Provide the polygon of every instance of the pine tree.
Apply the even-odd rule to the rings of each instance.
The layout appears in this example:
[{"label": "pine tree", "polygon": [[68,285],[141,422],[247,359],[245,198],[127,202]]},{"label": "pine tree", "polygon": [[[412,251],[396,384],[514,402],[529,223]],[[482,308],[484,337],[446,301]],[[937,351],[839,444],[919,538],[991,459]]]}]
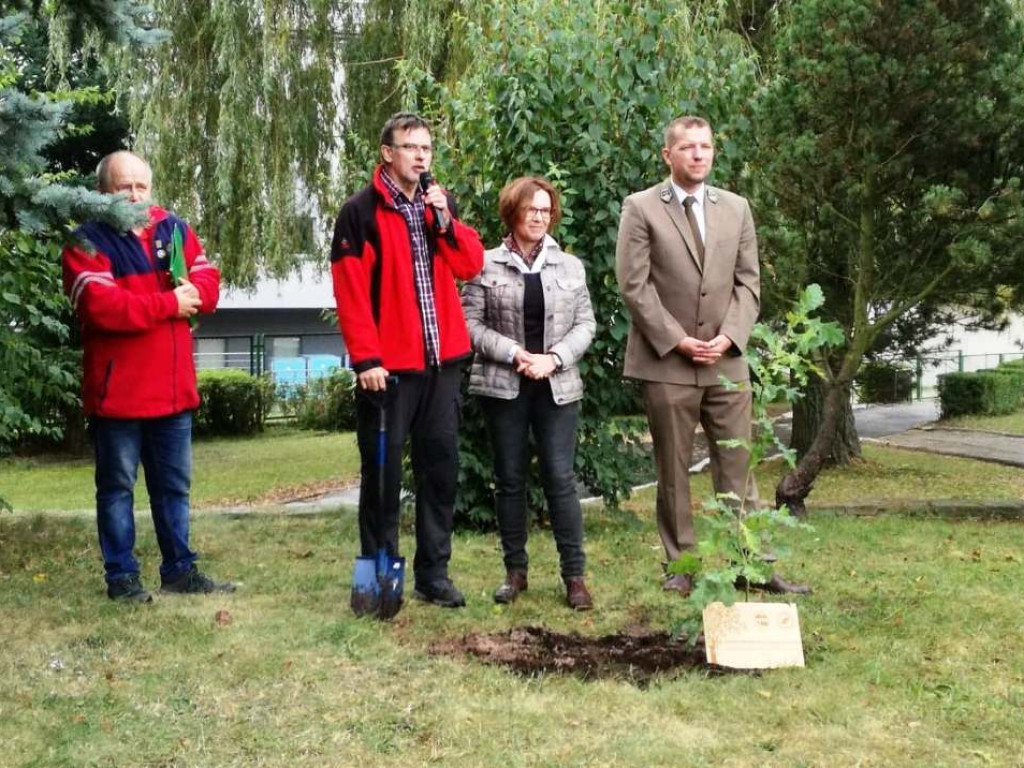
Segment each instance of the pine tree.
[{"label": "pine tree", "polygon": [[[125,201],[92,191],[78,172],[68,167],[67,155],[76,138],[88,136],[89,126],[70,123],[69,118],[83,107],[100,103],[106,97],[97,86],[71,87],[69,77],[73,70],[96,65],[118,47],[154,43],[164,35],[149,27],[142,5],[132,0],[88,0],[84,2],[44,4],[20,1],[0,21],[0,373],[0,454],[29,437],[59,438],[62,432],[62,413],[77,400],[77,356],[71,347],[70,309],[61,291],[59,251],[77,222],[99,218],[124,229],[144,219],[145,212]],[[47,153],[59,143],[64,147],[62,162]]]},{"label": "pine tree", "polygon": [[749,170],[758,185],[759,230],[778,282],[795,287],[814,281],[824,288],[826,317],[840,322],[848,343],[823,363],[820,409],[811,414],[813,438],[798,467],[780,482],[776,499],[797,512],[848,422],[850,387],[865,355],[887,343],[894,332],[918,334],[940,307],[979,307],[990,314],[1024,303],[1021,286],[1024,158],[1024,104],[1017,88],[1024,70],[1024,32],[1020,9],[1007,0],[887,0],[801,0],[784,5],[772,46],[771,74],[755,105],[756,144]]}]

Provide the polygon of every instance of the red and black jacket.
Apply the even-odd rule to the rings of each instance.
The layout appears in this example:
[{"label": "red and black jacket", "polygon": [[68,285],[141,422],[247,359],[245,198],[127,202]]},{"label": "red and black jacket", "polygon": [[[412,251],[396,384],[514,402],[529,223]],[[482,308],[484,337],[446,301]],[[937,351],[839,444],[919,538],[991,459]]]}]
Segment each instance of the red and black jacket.
[{"label": "red and black jacket", "polygon": [[81,321],[84,352],[83,403],[86,415],[113,418],[156,418],[196,408],[199,403],[192,349],[192,338],[188,320],[178,318],[178,305],[169,271],[169,253],[174,228],[179,228],[183,236],[183,249],[189,277],[201,296],[200,312],[213,312],[219,297],[219,272],[206,258],[198,238],[184,221],[155,206],[150,208],[150,224],[137,236],[131,232],[119,232],[101,221],[84,224],[76,231],[79,238],[93,244],[94,254],[76,246],[68,246],[63,253],[63,285]]},{"label": "red and black jacket", "polygon": [[[410,235],[405,221],[380,178],[381,167],[376,168],[373,182],[347,200],[337,217],[331,249],[332,275],[340,329],[356,373],[381,365],[392,373],[423,371],[426,366],[426,349],[416,290]],[[439,360],[443,366],[469,357],[472,351],[455,279],[468,280],[476,276],[483,267],[483,248],[478,233],[455,218],[454,200],[448,196],[452,219],[444,235],[434,235],[434,211],[427,205],[425,213],[433,266],[433,289],[440,341]]]}]

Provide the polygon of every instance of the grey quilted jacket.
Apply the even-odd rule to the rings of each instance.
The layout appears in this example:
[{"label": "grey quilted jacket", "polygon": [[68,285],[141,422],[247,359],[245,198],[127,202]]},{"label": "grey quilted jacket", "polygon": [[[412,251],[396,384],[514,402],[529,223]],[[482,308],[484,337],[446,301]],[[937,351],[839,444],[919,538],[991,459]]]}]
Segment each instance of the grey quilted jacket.
[{"label": "grey quilted jacket", "polygon": [[[462,302],[474,352],[469,393],[511,400],[518,396],[521,376],[509,360],[509,354],[515,345],[525,347],[523,304],[525,285],[524,277],[512,263],[510,251],[503,245],[485,252],[484,267],[481,273],[463,287]],[[553,238],[545,236],[544,247],[545,261],[540,271],[545,306],[544,351],[554,353],[562,360],[562,368],[551,374],[550,383],[554,402],[560,405],[582,399],[583,385],[577,364],[591,343],[596,327],[582,262],[575,256],[563,252]]]}]

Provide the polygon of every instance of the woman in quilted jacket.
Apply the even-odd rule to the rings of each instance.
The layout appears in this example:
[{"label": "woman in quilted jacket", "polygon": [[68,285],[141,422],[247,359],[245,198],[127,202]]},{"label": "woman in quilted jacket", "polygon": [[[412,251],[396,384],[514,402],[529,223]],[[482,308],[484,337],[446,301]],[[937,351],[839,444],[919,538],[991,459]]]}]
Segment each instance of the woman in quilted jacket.
[{"label": "woman in quilted jacket", "polygon": [[550,234],[560,217],[559,192],[544,178],[523,176],[509,183],[499,195],[499,214],[508,234],[498,246],[486,252],[483,272],[463,287],[462,301],[474,352],[469,392],[480,397],[492,442],[495,465],[495,504],[504,555],[506,579],[493,595],[497,603],[511,603],[527,589],[528,558],[526,548],[529,524],[526,489],[530,463],[529,432],[533,433],[551,525],[559,552],[568,605],[575,610],[588,610],[594,606],[584,580],[582,514],[573,470],[579,405],[584,390],[577,364],[592,341],[596,327],[583,265],[578,257],[564,252]]}]

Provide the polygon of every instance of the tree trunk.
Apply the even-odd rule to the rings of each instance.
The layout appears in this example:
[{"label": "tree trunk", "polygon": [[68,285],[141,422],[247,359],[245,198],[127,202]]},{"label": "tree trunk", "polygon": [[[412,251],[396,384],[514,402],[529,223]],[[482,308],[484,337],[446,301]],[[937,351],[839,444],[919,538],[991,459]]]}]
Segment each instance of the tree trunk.
[{"label": "tree trunk", "polygon": [[[802,457],[809,451],[822,426],[828,386],[826,382],[817,376],[812,376],[804,390],[804,396],[794,404],[792,433],[790,445]],[[845,388],[846,396],[839,404],[840,411],[835,422],[835,432],[830,448],[824,458],[824,466],[849,464],[851,460],[861,456],[861,448],[853,414],[849,393],[849,388]]]},{"label": "tree trunk", "polygon": [[64,408],[64,431],[61,443],[61,449],[66,453],[78,455],[88,454],[90,444],[89,438],[86,427],[86,423],[81,404],[75,403]]},{"label": "tree trunk", "polygon": [[796,467],[783,477],[776,489],[776,506],[786,505],[792,515],[802,517],[807,513],[804,501],[809,494],[820,471],[826,464],[833,451],[833,445],[837,440],[839,423],[848,417],[850,409],[850,388],[848,383],[827,388],[820,413],[821,417],[818,432],[808,449],[803,455]]}]

